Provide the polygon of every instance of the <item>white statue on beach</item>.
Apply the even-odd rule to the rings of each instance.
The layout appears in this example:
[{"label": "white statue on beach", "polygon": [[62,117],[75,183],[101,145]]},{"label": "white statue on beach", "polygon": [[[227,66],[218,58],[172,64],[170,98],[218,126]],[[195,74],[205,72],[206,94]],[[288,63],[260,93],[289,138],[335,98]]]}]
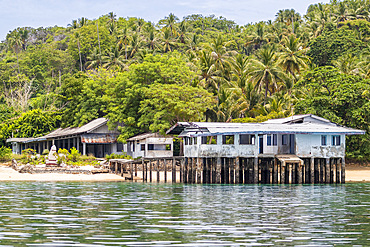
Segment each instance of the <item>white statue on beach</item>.
[{"label": "white statue on beach", "polygon": [[46,165],[57,165],[57,152],[56,152],[57,150],[55,145],[53,145],[50,150],[49,155],[48,153],[48,158],[46,162]]}]

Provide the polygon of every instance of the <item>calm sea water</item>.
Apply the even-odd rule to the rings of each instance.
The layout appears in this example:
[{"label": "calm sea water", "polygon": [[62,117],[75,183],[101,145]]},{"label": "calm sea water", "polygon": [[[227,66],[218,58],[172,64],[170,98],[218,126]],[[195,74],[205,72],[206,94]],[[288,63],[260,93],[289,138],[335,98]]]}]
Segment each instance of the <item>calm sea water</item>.
[{"label": "calm sea water", "polygon": [[370,246],[370,184],[357,184],[314,186],[302,186],[212,185],[186,185],[123,183],[73,183],[1,182],[0,187],[0,246],[265,246],[274,245],[315,246],[354,245]]}]

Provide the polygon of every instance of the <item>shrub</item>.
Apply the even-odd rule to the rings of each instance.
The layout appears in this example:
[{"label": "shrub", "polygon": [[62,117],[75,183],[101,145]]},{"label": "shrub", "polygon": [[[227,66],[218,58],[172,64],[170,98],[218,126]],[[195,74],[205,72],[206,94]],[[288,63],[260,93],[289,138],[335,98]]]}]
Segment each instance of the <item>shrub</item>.
[{"label": "shrub", "polygon": [[7,161],[11,159],[12,151],[11,149],[4,146],[0,147],[0,161]]},{"label": "shrub", "polygon": [[78,161],[80,156],[81,156],[80,152],[74,147],[73,146],[70,150],[70,154],[67,156],[69,160],[73,161],[71,162],[76,162]]}]

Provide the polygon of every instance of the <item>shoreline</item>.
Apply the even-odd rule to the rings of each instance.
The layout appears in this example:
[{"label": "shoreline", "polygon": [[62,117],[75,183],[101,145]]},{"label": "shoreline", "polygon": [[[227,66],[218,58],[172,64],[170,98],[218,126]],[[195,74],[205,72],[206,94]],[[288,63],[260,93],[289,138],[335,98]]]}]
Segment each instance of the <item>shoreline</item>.
[{"label": "shoreline", "polygon": [[[110,173],[84,174],[77,174],[55,173],[39,173],[35,174],[25,173],[20,173],[8,166],[0,165],[0,182],[11,181],[28,181],[51,182],[92,182],[121,182],[125,181],[129,182],[131,180],[126,180],[126,176],[120,177],[122,176]],[[370,182],[370,166],[366,166],[356,165],[351,164],[347,167],[346,165],[346,182],[352,183],[361,182],[363,183]],[[170,183],[171,183],[171,176],[167,176]],[[156,183],[155,179],[153,182]],[[163,175],[161,173],[161,178]]]}]

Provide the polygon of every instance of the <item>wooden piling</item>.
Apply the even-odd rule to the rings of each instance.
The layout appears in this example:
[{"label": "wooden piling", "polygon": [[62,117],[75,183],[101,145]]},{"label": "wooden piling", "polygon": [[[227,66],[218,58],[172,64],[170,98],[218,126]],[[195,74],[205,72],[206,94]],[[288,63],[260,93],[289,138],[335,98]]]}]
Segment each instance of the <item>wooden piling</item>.
[{"label": "wooden piling", "polygon": [[202,174],[202,160],[201,158],[197,158],[197,162],[196,173],[197,171],[196,178],[197,176],[196,181],[197,184],[201,184]]},{"label": "wooden piling", "polygon": [[209,160],[210,160],[209,158],[205,158],[205,175],[204,179],[205,183],[209,184],[210,182],[210,167]]},{"label": "wooden piling", "polygon": [[314,173],[315,175],[314,170],[314,162],[315,164],[314,160],[314,157],[311,157],[310,160],[310,183],[313,184],[314,184]]},{"label": "wooden piling", "polygon": [[235,183],[235,159],[233,158],[228,158],[229,162],[229,166],[230,182],[228,183],[233,184]]},{"label": "wooden piling", "polygon": [[300,162],[298,165],[297,178],[297,182],[298,184],[302,184],[302,178],[303,178],[302,174],[304,163],[305,162],[301,161]]},{"label": "wooden piling", "polygon": [[186,185],[188,182],[188,159],[187,157],[185,158],[184,171],[183,177],[183,181]]},{"label": "wooden piling", "polygon": [[285,161],[281,161],[280,164],[281,162],[280,169],[280,184],[285,184],[286,182],[285,177],[286,171],[285,173],[286,165]]},{"label": "wooden piling", "polygon": [[156,173],[157,177],[157,181],[159,184],[160,180],[160,160],[157,160],[156,164],[157,174]]},{"label": "wooden piling", "polygon": [[330,183],[333,184],[334,182],[334,165],[335,159],[336,158],[330,160]]},{"label": "wooden piling", "polygon": [[152,181],[152,163],[149,159],[149,177],[151,183]]},{"label": "wooden piling", "polygon": [[330,158],[326,158],[325,173],[325,183],[328,183],[326,184],[330,183]]},{"label": "wooden piling", "polygon": [[244,184],[248,184],[249,182],[249,159],[245,158],[243,158],[244,170]]},{"label": "wooden piling", "polygon": [[137,163],[135,163],[135,176],[137,176],[138,171],[137,167]]},{"label": "wooden piling", "polygon": [[118,174],[118,162],[116,162],[115,165],[115,174]]},{"label": "wooden piling", "polygon": [[163,159],[164,173],[164,182],[167,183],[167,166],[166,159]]},{"label": "wooden piling", "polygon": [[172,183],[176,183],[176,161],[174,157],[172,160]]},{"label": "wooden piling", "polygon": [[254,184],[258,184],[259,174],[258,161],[258,157],[256,157],[254,158],[253,171],[253,182]]},{"label": "wooden piling", "polygon": [[284,164],[286,165],[285,172],[285,184],[289,184],[291,179],[291,173],[292,175],[291,170],[291,164],[287,163]]},{"label": "wooden piling", "polygon": [[337,158],[339,159],[336,159],[335,165],[336,169],[336,182],[337,184],[340,183],[340,171],[339,160],[341,159]]},{"label": "wooden piling", "polygon": [[134,172],[133,169],[133,164],[134,163],[130,162],[130,169],[131,181],[133,181]]},{"label": "wooden piling", "polygon": [[343,156],[341,159],[341,183],[344,184],[345,182],[345,159]]},{"label": "wooden piling", "polygon": [[240,182],[240,162],[239,157],[236,157],[235,160],[235,184],[239,184]]},{"label": "wooden piling", "polygon": [[272,177],[272,184],[278,184],[278,163],[277,165],[278,161],[277,158],[274,158],[273,162]]},{"label": "wooden piling", "polygon": [[216,170],[216,181],[214,181],[218,184],[222,183],[221,182],[221,157],[217,157]]}]

